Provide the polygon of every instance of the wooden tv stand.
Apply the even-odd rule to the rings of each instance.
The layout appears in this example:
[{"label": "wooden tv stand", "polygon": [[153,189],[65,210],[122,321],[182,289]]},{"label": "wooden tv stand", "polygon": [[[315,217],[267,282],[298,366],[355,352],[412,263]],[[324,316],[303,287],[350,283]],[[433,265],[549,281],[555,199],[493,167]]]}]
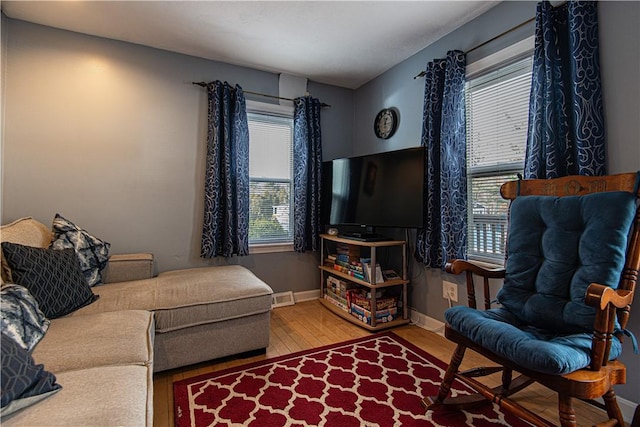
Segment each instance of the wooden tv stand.
[{"label": "wooden tv stand", "polygon": [[[333,313],[359,326],[372,331],[389,328],[409,323],[407,299],[407,286],[409,282],[407,275],[407,245],[405,240],[391,240],[373,241],[359,240],[326,234],[322,234],[320,274],[321,303]],[[336,305],[334,300],[327,298],[327,277],[334,277],[370,292],[370,322],[363,321],[344,308]],[[368,250],[372,273],[369,281],[357,276],[352,271],[338,271],[328,258],[330,254],[326,253],[326,247],[336,248],[338,244],[346,245],[358,249],[358,253],[362,249]],[[402,259],[402,270],[398,278],[385,280],[381,282],[376,281],[375,267],[378,263],[376,250],[382,248],[399,249]],[[376,291],[391,287],[400,287],[400,295],[397,308],[397,315],[392,321],[380,321],[376,318],[378,314]]]}]

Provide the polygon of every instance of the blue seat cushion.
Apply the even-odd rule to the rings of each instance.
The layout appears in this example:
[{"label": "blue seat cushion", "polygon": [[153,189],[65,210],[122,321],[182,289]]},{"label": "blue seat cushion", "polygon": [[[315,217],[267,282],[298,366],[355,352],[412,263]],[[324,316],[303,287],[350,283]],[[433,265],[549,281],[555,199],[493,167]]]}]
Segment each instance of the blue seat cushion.
[{"label": "blue seat cushion", "polygon": [[[587,367],[591,361],[590,353],[592,335],[586,332],[571,334],[556,334],[525,324],[503,307],[482,311],[463,306],[458,306],[448,309],[445,313],[445,321],[454,329],[477,344],[518,365],[534,371],[549,374],[566,374]],[[614,335],[610,353],[610,360],[617,358],[623,349],[620,342]]]}]

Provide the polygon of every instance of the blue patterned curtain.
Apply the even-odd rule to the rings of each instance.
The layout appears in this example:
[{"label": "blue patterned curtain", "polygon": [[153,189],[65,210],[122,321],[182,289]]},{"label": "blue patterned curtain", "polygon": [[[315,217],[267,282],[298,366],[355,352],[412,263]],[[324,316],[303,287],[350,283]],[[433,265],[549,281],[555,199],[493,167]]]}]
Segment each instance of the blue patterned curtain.
[{"label": "blue patterned curtain", "polygon": [[547,1],[537,4],[534,60],[529,112],[529,123],[524,173],[526,178],[554,178],[569,175],[606,175],[605,142],[605,132],[600,75],[597,10],[597,2],[587,1],[570,1],[556,8]]},{"label": "blue patterned curtain", "polygon": [[204,219],[201,250],[202,258],[212,258],[217,256],[248,255],[249,205],[249,135],[245,101],[242,89],[239,85],[232,87],[225,82],[216,81],[207,85],[208,97],[208,120],[207,153],[205,180]]},{"label": "blue patterned curtain", "polygon": [[294,251],[301,252],[308,250],[316,251],[319,247],[319,236],[321,228],[320,212],[322,153],[320,121],[321,104],[319,100],[311,97],[300,97],[295,100],[294,121]]},{"label": "blue patterned curtain", "polygon": [[446,59],[437,59],[427,65],[423,114],[422,145],[426,147],[424,207],[424,227],[418,231],[415,258],[429,267],[444,268],[447,260],[455,258],[466,258],[467,228],[466,132],[465,103],[464,93],[466,57],[462,51],[448,51]]}]

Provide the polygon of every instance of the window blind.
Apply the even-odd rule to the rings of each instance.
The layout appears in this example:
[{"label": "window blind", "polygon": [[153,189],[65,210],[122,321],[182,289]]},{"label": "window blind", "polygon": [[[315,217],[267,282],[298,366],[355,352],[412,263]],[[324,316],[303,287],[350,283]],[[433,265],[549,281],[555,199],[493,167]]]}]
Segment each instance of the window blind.
[{"label": "window blind", "polygon": [[528,121],[528,109],[531,80],[532,58],[528,57],[510,64],[501,66],[469,80],[466,87],[467,153],[467,172],[469,188],[468,255],[470,259],[501,263],[504,261],[508,203],[501,198],[499,191],[501,184],[509,180],[517,179],[517,173],[522,172],[525,153]]}]

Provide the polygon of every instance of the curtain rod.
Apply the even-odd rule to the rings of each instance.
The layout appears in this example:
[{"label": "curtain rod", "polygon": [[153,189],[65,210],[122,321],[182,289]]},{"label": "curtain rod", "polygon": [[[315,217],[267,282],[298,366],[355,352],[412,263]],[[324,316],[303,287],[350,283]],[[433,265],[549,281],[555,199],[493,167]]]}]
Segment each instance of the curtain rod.
[{"label": "curtain rod", "polygon": [[[497,39],[502,37],[528,24],[536,19],[535,16],[507,30],[484,42],[477,45],[470,49],[465,52],[466,55],[496,40]],[[426,71],[422,70],[418,75],[414,76],[414,79],[426,76]]]},{"label": "curtain rod", "polygon": [[[245,93],[259,96],[283,100],[294,101],[296,100],[292,98],[282,97],[256,92],[245,90],[243,90],[243,93]],[[202,87],[206,87],[210,83],[202,82],[192,82],[192,84],[197,85]],[[324,107],[330,108],[331,106],[330,105],[325,103],[321,103],[321,107],[326,108]]]}]

